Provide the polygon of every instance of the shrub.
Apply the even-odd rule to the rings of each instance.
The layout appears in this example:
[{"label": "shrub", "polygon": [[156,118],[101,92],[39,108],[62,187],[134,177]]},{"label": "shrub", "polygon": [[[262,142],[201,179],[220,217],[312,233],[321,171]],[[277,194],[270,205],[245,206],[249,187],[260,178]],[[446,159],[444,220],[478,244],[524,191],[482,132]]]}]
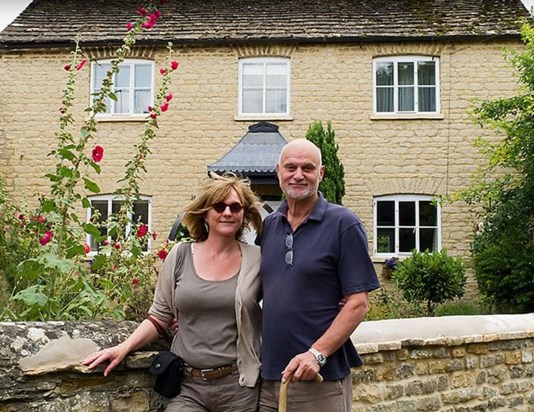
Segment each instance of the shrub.
[{"label": "shrub", "polygon": [[426,302],[427,314],[431,316],[433,313],[435,304],[463,296],[465,284],[467,279],[464,266],[460,257],[455,258],[448,256],[444,248],[441,252],[424,252],[412,251],[412,256],[404,260],[398,265],[396,270],[392,276],[393,280],[403,292],[405,298],[410,302]]},{"label": "shrub", "polygon": [[398,288],[394,287],[383,287],[377,291],[372,293],[370,297],[369,310],[366,320],[400,319],[403,318],[411,318],[423,316],[424,312],[421,307],[417,302],[409,302],[402,297]]}]

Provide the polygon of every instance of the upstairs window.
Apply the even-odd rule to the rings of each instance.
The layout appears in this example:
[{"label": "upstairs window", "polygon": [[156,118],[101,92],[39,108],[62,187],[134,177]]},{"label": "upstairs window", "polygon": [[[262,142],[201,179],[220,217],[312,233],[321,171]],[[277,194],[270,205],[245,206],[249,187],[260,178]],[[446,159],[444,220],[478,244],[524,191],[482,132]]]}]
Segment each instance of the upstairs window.
[{"label": "upstairs window", "polygon": [[[106,228],[102,223],[108,219],[113,214],[117,213],[124,202],[121,198],[113,195],[101,195],[88,198],[91,204],[91,208],[87,209],[87,221],[95,224],[99,229],[102,236],[107,236],[106,239],[110,242],[114,242],[115,238],[108,233]],[[149,197],[141,196],[140,200],[135,200],[134,203],[132,221],[145,224],[148,228],[148,233],[151,233],[151,202]],[[91,252],[97,252],[100,246],[91,235],[87,235],[86,243],[91,247]],[[147,235],[148,241],[144,248],[145,251],[150,250],[151,236]],[[128,234],[131,228],[129,227],[125,229]],[[93,215],[98,214],[98,219]]]},{"label": "upstairs window", "polygon": [[[148,106],[153,104],[154,70],[154,63],[146,60],[127,60],[119,66],[120,70],[113,75],[113,92],[118,100],[106,99],[106,111],[105,115],[120,115],[124,116],[139,115],[143,115],[148,113]],[[98,92],[101,88],[102,82],[111,66],[109,61],[98,61],[92,63],[92,93]]]},{"label": "upstairs window", "polygon": [[439,205],[434,204],[431,196],[398,195],[378,197],[374,199],[374,255],[391,256],[408,255],[415,249],[421,252],[428,251],[437,251],[441,249],[441,213]]},{"label": "upstairs window", "polygon": [[289,115],[290,77],[290,63],[288,58],[248,58],[240,60],[239,67],[239,115]]},{"label": "upstairs window", "polygon": [[374,59],[374,113],[379,114],[435,114],[440,112],[439,73],[439,59],[435,57],[421,56],[401,56],[399,57],[386,57]]}]

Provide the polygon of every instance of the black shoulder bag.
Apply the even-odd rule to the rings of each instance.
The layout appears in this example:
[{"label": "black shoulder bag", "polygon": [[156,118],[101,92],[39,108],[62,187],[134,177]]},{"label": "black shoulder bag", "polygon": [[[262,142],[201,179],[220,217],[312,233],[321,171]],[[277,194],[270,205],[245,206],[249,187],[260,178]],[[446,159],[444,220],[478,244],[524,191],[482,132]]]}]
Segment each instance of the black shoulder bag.
[{"label": "black shoulder bag", "polygon": [[[150,373],[156,377],[154,389],[156,392],[168,398],[176,397],[180,393],[181,381],[183,376],[184,360],[180,357],[168,350],[165,350],[158,353],[154,359],[149,369]],[[172,339],[159,323],[150,316],[148,316],[148,320],[155,326],[160,335],[169,345],[172,344]]]}]

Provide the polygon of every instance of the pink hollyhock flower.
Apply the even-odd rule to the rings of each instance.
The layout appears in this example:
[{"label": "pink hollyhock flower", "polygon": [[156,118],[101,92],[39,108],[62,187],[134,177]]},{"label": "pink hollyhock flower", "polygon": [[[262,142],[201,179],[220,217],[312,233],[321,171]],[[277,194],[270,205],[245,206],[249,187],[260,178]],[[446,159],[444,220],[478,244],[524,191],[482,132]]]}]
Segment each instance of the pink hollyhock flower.
[{"label": "pink hollyhock flower", "polygon": [[99,163],[102,159],[104,154],[104,149],[100,146],[98,145],[94,147],[92,151],[92,158],[95,162]]},{"label": "pink hollyhock flower", "polygon": [[122,246],[121,243],[117,242],[113,245],[115,249],[120,250]]},{"label": "pink hollyhock flower", "polygon": [[107,240],[103,240],[102,243],[103,246],[107,246],[109,245],[109,241],[106,239]]},{"label": "pink hollyhock flower", "polygon": [[152,236],[153,240],[156,240],[158,235],[158,234],[155,230],[152,232]]},{"label": "pink hollyhock flower", "polygon": [[167,72],[165,68],[160,68],[159,72],[161,73],[159,74],[165,75]]},{"label": "pink hollyhock flower", "polygon": [[161,18],[161,13],[160,11],[156,9],[152,15],[155,16],[155,17],[157,20],[160,16]]},{"label": "pink hollyhock flower", "polygon": [[156,14],[151,14],[148,16],[148,20],[143,23],[142,26],[143,28],[148,29],[152,28],[156,23],[157,22],[157,18]]},{"label": "pink hollyhock flower", "polygon": [[146,7],[140,6],[137,9],[137,13],[141,16],[146,16],[147,12],[147,11]]},{"label": "pink hollyhock flower", "polygon": [[84,244],[84,252],[87,254],[91,252],[91,248],[88,244]]},{"label": "pink hollyhock flower", "polygon": [[164,249],[160,249],[158,252],[158,256],[161,260],[165,260],[168,255],[168,252]]},{"label": "pink hollyhock flower", "polygon": [[171,66],[172,70],[177,70],[179,66],[179,62],[175,60],[171,61]]},{"label": "pink hollyhock flower", "polygon": [[145,236],[147,234],[148,230],[148,229],[147,225],[143,224],[141,224],[138,229],[135,235],[135,236],[140,238]]},{"label": "pink hollyhock flower", "polygon": [[151,114],[150,112],[150,116],[152,119],[156,119],[157,117],[157,113],[153,112]]},{"label": "pink hollyhock flower", "polygon": [[134,25],[134,23],[130,22],[129,21],[126,25],[126,29],[127,31],[131,31],[133,29]]},{"label": "pink hollyhock flower", "polygon": [[163,5],[167,3],[167,0],[160,0],[160,5]]},{"label": "pink hollyhock flower", "polygon": [[43,246],[44,246],[50,242],[53,236],[53,233],[50,231],[46,231],[43,236],[39,239],[39,243]]},{"label": "pink hollyhock flower", "polygon": [[71,70],[71,66],[72,65],[68,64],[64,66],[64,70],[66,71],[70,71]]},{"label": "pink hollyhock flower", "polygon": [[174,94],[170,93],[168,94],[167,94],[166,98],[165,98],[167,102],[168,102],[173,99],[173,95]]},{"label": "pink hollyhock flower", "polygon": [[153,107],[149,105],[147,108],[147,109],[150,113],[153,109]]},{"label": "pink hollyhock flower", "polygon": [[88,62],[86,61],[88,60],[84,59],[82,60],[77,64],[75,68],[76,68],[77,71],[81,70],[85,65]]},{"label": "pink hollyhock flower", "polygon": [[166,100],[160,107],[161,111],[164,112],[168,110],[169,106],[168,102]]},{"label": "pink hollyhock flower", "polygon": [[18,217],[19,220],[24,220],[25,218],[26,217],[22,214],[19,214]]},{"label": "pink hollyhock flower", "polygon": [[132,284],[134,285],[138,285],[139,283],[139,279],[135,277],[132,279]]}]

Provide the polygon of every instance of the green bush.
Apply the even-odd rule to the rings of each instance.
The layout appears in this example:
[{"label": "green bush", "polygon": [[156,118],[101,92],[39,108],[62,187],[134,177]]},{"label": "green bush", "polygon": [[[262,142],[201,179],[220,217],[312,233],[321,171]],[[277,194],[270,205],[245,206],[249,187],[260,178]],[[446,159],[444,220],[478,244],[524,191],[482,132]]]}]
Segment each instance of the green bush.
[{"label": "green bush", "polygon": [[427,315],[432,316],[434,312],[434,308],[435,304],[442,303],[455,298],[462,297],[464,293],[464,289],[467,278],[464,265],[460,257],[454,258],[448,255],[445,249],[440,252],[424,252],[412,251],[412,256],[400,262],[391,278],[403,292],[403,294],[407,301],[421,303],[426,302],[427,311]]},{"label": "green bush", "polygon": [[440,305],[435,308],[435,316],[448,316],[471,315],[481,315],[490,314],[494,312],[484,303],[480,303],[476,301],[458,301],[456,302],[452,302],[444,303]]},{"label": "green bush", "polygon": [[366,320],[400,319],[405,318],[411,318],[424,316],[424,312],[419,304],[414,302],[409,302],[403,298],[399,290],[395,287],[388,287],[384,286],[377,291],[372,293],[370,297],[369,310]]}]

